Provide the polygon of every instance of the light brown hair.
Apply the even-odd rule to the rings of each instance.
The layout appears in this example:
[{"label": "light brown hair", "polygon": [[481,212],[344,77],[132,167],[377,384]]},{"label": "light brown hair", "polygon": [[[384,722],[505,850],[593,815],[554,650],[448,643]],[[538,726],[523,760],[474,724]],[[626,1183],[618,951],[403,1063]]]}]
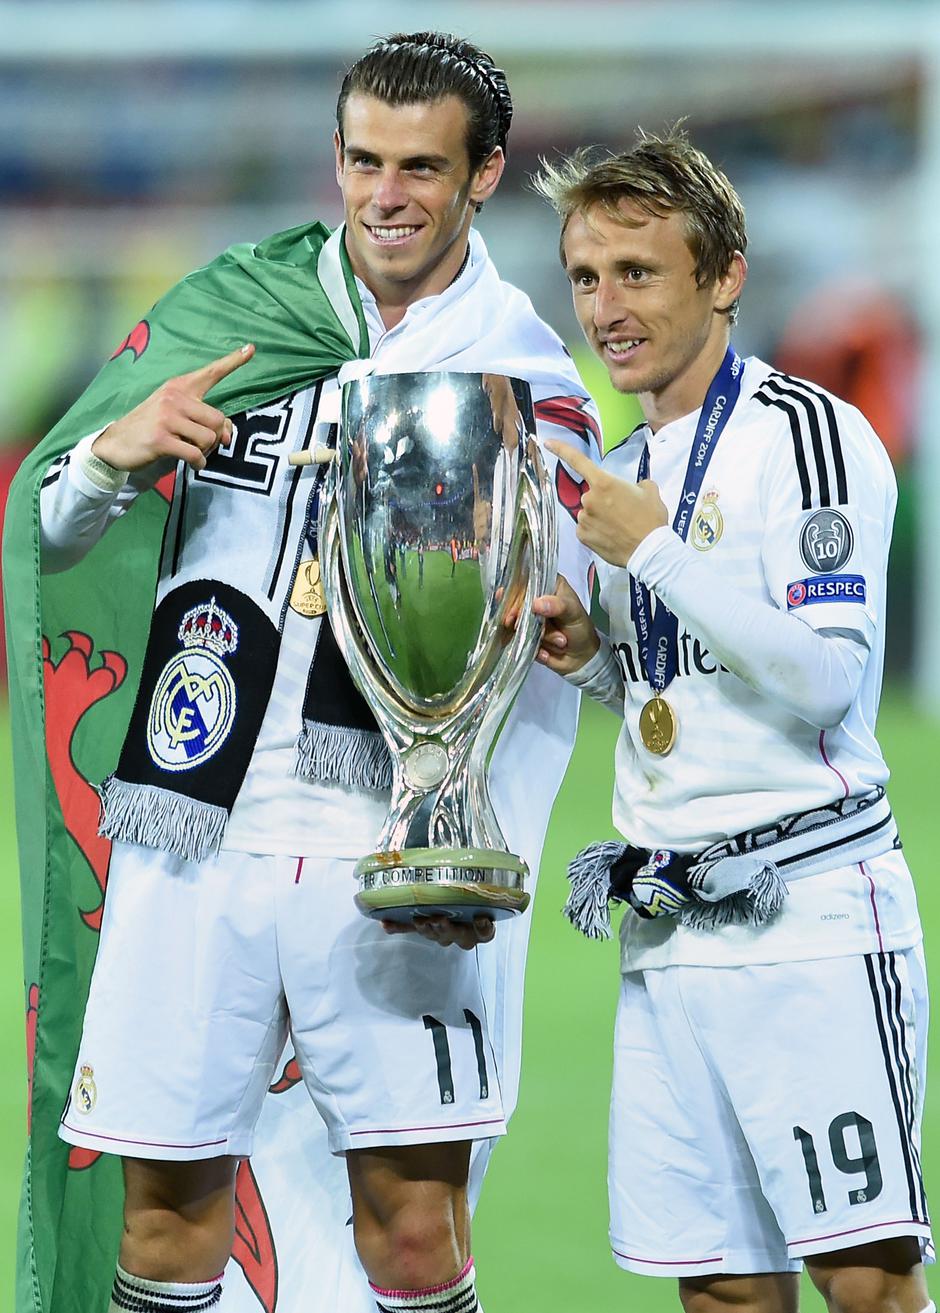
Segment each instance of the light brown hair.
[{"label": "light brown hair", "polygon": [[[662,137],[640,131],[634,149],[620,154],[599,155],[595,149],[583,149],[555,164],[542,159],[539,173],[533,179],[533,188],[551,204],[561,218],[561,259],[566,228],[572,216],[600,206],[613,220],[630,226],[620,207],[624,200],[652,215],[663,217],[675,212],[684,215],[687,243],[694,259],[697,284],[702,287],[726,274],[736,252],[745,253],[747,242],[743,205],[729,179],[703,153],[694,147],[678,125]],[[728,311],[735,320],[737,301]]]}]

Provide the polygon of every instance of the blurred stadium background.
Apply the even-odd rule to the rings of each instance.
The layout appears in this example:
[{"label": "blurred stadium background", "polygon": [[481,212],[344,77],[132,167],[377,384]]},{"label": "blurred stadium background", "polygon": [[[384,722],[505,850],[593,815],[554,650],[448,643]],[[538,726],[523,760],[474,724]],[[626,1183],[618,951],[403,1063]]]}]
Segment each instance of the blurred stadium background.
[{"label": "blurred stadium background", "polygon": [[[939,828],[929,778],[940,760],[940,426],[931,383],[940,371],[940,264],[936,252],[940,189],[940,13],[929,3],[731,3],[538,2],[331,4],[307,0],[193,0],[188,3],[0,2],[0,506],[20,458],[62,412],[167,285],[233,241],[256,239],[314,216],[336,223],[341,215],[330,144],[341,69],[375,36],[394,30],[450,29],[479,42],[507,69],[516,105],[507,176],[479,225],[503,275],[528,290],[538,308],[570,342],[602,402],[608,442],[633,425],[632,403],[609,394],[581,350],[557,259],[555,219],[526,189],[539,156],[586,143],[628,145],[635,125],[658,130],[685,116],[693,139],[727,169],[748,210],[751,272],[735,344],[836,390],[866,411],[892,453],[901,492],[893,558],[888,680],[880,733],[895,776],[892,795],[920,892],[928,934],[940,924],[940,897],[931,881]],[[606,1242],[605,1145],[611,1023],[617,984],[616,951],[579,941],[559,918],[565,861],[586,839],[609,833],[610,755],[616,722],[591,706],[550,835],[530,962],[527,1049],[522,1099],[512,1135],[496,1157],[478,1220],[475,1246],[486,1307],[607,1313],[625,1306],[653,1312],[677,1306],[671,1285],[628,1278],[613,1268]],[[6,707],[0,695],[0,1074],[0,1309],[12,1306],[13,1238],[25,1127],[24,1012]],[[940,1095],[935,1091],[927,1118],[927,1186],[940,1170]]]}]

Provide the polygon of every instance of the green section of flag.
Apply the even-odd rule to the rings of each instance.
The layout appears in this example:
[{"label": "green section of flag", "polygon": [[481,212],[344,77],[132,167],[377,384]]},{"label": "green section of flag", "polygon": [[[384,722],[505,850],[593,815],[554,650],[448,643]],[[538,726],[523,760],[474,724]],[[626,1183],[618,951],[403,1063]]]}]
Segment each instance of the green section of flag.
[{"label": "green section of flag", "polygon": [[[114,1162],[69,1170],[69,1148],[56,1136],[80,1033],[81,1012],[97,938],[89,919],[100,902],[101,854],[94,835],[96,802],[85,780],[100,781],[115,765],[134,697],[152,608],[166,504],[157,492],[144,495],[79,565],[60,575],[39,577],[38,492],[52,460],[71,449],[80,437],[127,413],[168,379],[198,368],[250,340],[257,354],[210,392],[207,400],[229,414],[274,400],[335,373],[341,364],[369,351],[364,316],[341,240],[327,247],[330,232],[313,223],[278,234],[257,246],[238,245],[182,281],[158,303],[121,352],[106,364],[78,402],[24,463],[12,486],[5,519],[3,566],[22,901],[24,968],[27,992],[38,987],[31,1140],[21,1214],[17,1313],[82,1313],[106,1303],[119,1227],[120,1199]],[[45,724],[44,677],[52,682],[56,717]],[[127,673],[115,691],[107,663]],[[59,765],[55,788],[46,754],[46,730],[51,760]],[[50,643],[49,662],[43,663],[42,635]],[[329,266],[329,295],[319,280]],[[64,731],[79,722],[73,742]]]}]

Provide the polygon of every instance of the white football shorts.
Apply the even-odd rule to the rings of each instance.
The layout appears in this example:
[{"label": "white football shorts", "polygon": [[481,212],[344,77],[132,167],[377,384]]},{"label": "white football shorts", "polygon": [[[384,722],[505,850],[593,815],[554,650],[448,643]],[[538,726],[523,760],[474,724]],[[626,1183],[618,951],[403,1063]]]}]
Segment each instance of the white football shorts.
[{"label": "white football shorts", "polygon": [[612,1249],[619,1266],[635,1272],[676,1277],[723,1273],[750,1274],[799,1270],[802,1259],[893,1236],[919,1236],[924,1257],[931,1258],[929,1221],[919,1159],[927,1032],[927,1001],[923,956],[919,949],[780,964],[719,967],[675,966],[624,974],[616,1024],[609,1167]]},{"label": "white football shorts", "polygon": [[499,1082],[484,1012],[476,955],[409,935],[391,936],[356,911],[352,860],[262,856],[228,851],[197,865],[153,849],[114,843],[101,934],[75,1070],[59,1133],[71,1144],[137,1158],[180,1159],[251,1155],[255,1123],[289,1035],[303,1079],[328,1127],[332,1152],[380,1146],[488,1138],[506,1131]]}]

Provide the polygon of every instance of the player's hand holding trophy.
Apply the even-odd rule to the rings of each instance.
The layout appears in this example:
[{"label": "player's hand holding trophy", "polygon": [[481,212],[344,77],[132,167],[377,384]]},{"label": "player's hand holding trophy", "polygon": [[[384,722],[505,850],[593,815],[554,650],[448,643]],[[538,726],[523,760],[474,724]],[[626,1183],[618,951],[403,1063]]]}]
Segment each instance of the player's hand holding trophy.
[{"label": "player's hand holding trophy", "polygon": [[523,911],[528,903],[525,862],[508,852],[487,791],[486,762],[494,740],[538,648],[541,624],[530,608],[534,597],[552,590],[556,573],[555,503],[535,439],[534,417],[528,384],[502,375],[436,372],[367,376],[344,385],[338,456],[329,471],[320,510],[319,546],[329,614],[338,644],[390,747],[394,770],[390,811],[375,852],[358,861],[356,904],[364,914],[392,921],[439,913],[467,922],[482,914],[498,918]]}]

